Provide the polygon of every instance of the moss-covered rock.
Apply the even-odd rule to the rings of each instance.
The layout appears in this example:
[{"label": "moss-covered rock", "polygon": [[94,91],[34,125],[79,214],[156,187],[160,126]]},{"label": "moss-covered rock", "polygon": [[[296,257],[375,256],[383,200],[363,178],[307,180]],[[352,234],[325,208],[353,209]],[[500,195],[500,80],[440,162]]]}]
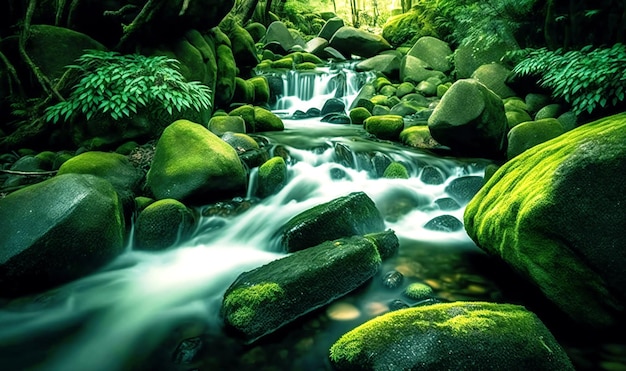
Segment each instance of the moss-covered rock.
[{"label": "moss-covered rock", "polygon": [[254,87],[254,104],[265,104],[269,103],[270,95],[270,90],[268,81],[265,76],[257,76],[252,78],[247,81]]},{"label": "moss-covered rock", "polygon": [[231,42],[233,55],[238,67],[247,71],[256,66],[259,62],[257,54],[254,40],[247,30],[241,26],[230,17],[226,17],[220,24],[220,28],[227,34]]},{"label": "moss-covered rock", "polygon": [[496,93],[499,97],[503,99],[515,96],[515,92],[506,84],[506,81],[511,72],[508,68],[499,63],[490,63],[488,64],[484,64],[480,66],[472,73],[471,78],[472,78],[480,82]]},{"label": "moss-covered rock", "polygon": [[383,27],[382,35],[389,43],[395,47],[406,45],[409,46],[413,45],[421,36],[436,36],[436,33],[432,24],[427,23],[421,11],[417,8],[413,8],[407,12],[402,12],[389,18]]},{"label": "moss-covered rock", "polygon": [[388,165],[383,174],[383,178],[396,179],[409,179],[409,174],[407,168],[403,164],[399,162],[393,162]]},{"label": "moss-covered rock", "polygon": [[254,85],[247,80],[245,80],[239,77],[235,77],[235,89],[232,100],[233,103],[244,104],[250,104],[254,103],[255,99],[255,89]]},{"label": "moss-covered rock", "polygon": [[285,185],[287,177],[287,167],[283,157],[275,156],[259,167],[258,174],[258,189],[257,191],[260,197],[265,197],[277,192]]},{"label": "moss-covered rock", "polygon": [[397,79],[399,75],[399,71],[400,63],[401,58],[393,52],[388,54],[380,54],[366,59],[362,61],[357,63],[355,67],[356,71],[373,71],[382,73],[385,76],[392,79]]},{"label": "moss-covered rock", "polygon": [[507,158],[510,159],[518,155],[526,150],[549,140],[557,137],[565,132],[560,122],[555,118],[540,119],[542,120],[523,122],[509,130],[508,137]]},{"label": "moss-covered rock", "polygon": [[122,252],[124,247],[124,219],[118,196],[110,182],[92,175],[78,174],[64,174],[14,192],[0,200],[0,284],[0,297],[13,297],[42,291],[87,275],[108,263]]},{"label": "moss-covered rock", "polygon": [[578,323],[598,327],[608,327],[623,319],[626,294],[626,276],[622,273],[626,261],[625,248],[626,215],[623,208],[625,201],[622,174],[626,173],[626,114],[622,113],[581,126],[556,138],[527,150],[500,167],[468,205],[465,211],[465,229],[478,246],[494,255],[499,256],[523,276],[536,284],[547,297]]},{"label": "moss-covered rock", "polygon": [[430,133],[428,126],[413,126],[403,130],[399,136],[401,142],[409,146],[417,148],[430,149],[441,147],[441,145],[435,141]]},{"label": "moss-covered rock", "polygon": [[265,35],[267,31],[267,28],[262,24],[258,22],[253,22],[246,25],[245,29],[250,35],[255,43],[257,43],[261,41]]},{"label": "moss-covered rock", "polygon": [[411,55],[405,55],[401,61],[399,74],[400,76],[400,81],[405,82],[410,82],[417,84],[430,78],[435,77],[445,81],[445,76],[441,71],[433,70],[429,64],[418,58]]},{"label": "moss-covered rock", "polygon": [[383,51],[392,49],[391,45],[381,36],[367,31],[348,26],[343,26],[336,31],[330,41],[330,47],[334,48],[346,56],[355,55],[366,58],[372,57]]},{"label": "moss-covered rock", "polygon": [[232,285],[227,289],[222,303],[221,314],[228,326],[235,329],[249,342],[270,333],[303,315],[332,301],[359,287],[376,273],[381,263],[381,258],[374,243],[370,239],[359,236],[355,236],[322,243],[305,250],[299,251],[251,271],[242,273]]},{"label": "moss-covered rock", "polygon": [[231,116],[239,116],[244,119],[245,124],[247,133],[252,133],[256,131],[255,111],[254,106],[248,104],[248,105],[239,106],[228,113]]},{"label": "moss-covered rock", "polygon": [[328,241],[343,237],[383,231],[385,227],[383,219],[374,202],[364,192],[355,192],[350,194],[316,206],[293,217],[281,228],[281,245],[288,252],[300,250]]},{"label": "moss-covered rock", "polygon": [[433,289],[428,285],[424,283],[419,282],[415,282],[408,285],[403,292],[403,295],[411,299],[416,300],[423,300],[433,295]]},{"label": "moss-covered rock", "polygon": [[231,48],[225,44],[217,45],[216,55],[217,55],[217,78],[215,90],[215,102],[218,107],[226,107],[231,101],[235,91],[235,78],[237,75],[237,68]]},{"label": "moss-covered rock", "polygon": [[401,115],[391,115],[377,116],[372,116],[364,121],[364,127],[367,132],[376,136],[377,138],[391,140],[398,140],[400,134],[404,128],[404,121]]},{"label": "moss-covered rock", "polygon": [[463,79],[454,83],[443,97],[429,118],[428,125],[433,138],[438,142],[449,147],[462,155],[499,158],[503,156],[506,146],[507,122],[502,100],[492,91],[476,80],[470,79]]},{"label": "moss-covered rock", "polygon": [[222,136],[227,132],[242,133],[246,133],[246,126],[245,122],[243,118],[239,116],[230,116],[215,116],[211,118],[208,125],[208,129],[213,133],[218,136]]},{"label": "moss-covered rock", "polygon": [[80,174],[91,174],[102,178],[110,182],[114,187],[122,199],[130,198],[132,201],[135,192],[139,191],[139,185],[143,174],[134,166],[130,162],[127,157],[120,154],[95,151],[89,151],[80,154],[68,160],[59,168],[58,175],[71,173]]},{"label": "moss-covered rock", "polygon": [[206,128],[198,124],[185,120],[179,120],[167,127],[157,144],[152,165],[147,175],[147,185],[157,199],[172,198],[181,201],[194,199],[200,201],[215,200],[234,194],[245,189],[246,181],[246,172],[234,149]]},{"label": "moss-covered rock", "polygon": [[284,130],[284,124],[282,120],[275,114],[270,111],[258,106],[254,108],[255,132],[272,131],[280,131]]},{"label": "moss-covered rock", "polygon": [[362,125],[364,121],[368,118],[372,116],[371,114],[366,108],[362,107],[357,107],[350,110],[349,115],[352,124],[361,125]]},{"label": "moss-covered rock", "polygon": [[569,359],[554,337],[537,316],[521,306],[480,302],[459,302],[453,303],[437,304],[394,311],[371,320],[342,336],[330,349],[330,361],[338,370],[389,370],[389,364],[400,370],[552,370],[574,370]]},{"label": "moss-covered rock", "polygon": [[524,122],[533,121],[529,114],[525,111],[520,110],[516,109],[506,110],[505,115],[507,120],[507,124],[510,130],[511,129],[520,124]]},{"label": "moss-covered rock", "polygon": [[152,203],[139,213],[135,224],[134,245],[135,249],[144,250],[163,250],[185,240],[189,235],[194,224],[193,214],[185,205],[178,201],[173,199],[163,199]]},{"label": "moss-covered rock", "polygon": [[407,54],[418,58],[422,60],[432,67],[435,70],[445,72],[451,71],[452,65],[449,60],[453,53],[449,46],[446,42],[431,36],[423,36],[418,39],[408,52]]}]

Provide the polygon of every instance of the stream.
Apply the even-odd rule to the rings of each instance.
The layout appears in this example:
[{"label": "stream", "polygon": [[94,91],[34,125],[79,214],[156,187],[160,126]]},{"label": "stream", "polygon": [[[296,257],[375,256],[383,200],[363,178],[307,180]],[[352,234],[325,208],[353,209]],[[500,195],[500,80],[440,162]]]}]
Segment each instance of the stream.
[{"label": "stream", "polygon": [[[0,309],[0,362],[2,370],[83,370],[331,370],[327,350],[341,335],[362,323],[399,305],[417,305],[401,294],[408,283],[421,282],[432,286],[435,300],[502,300],[502,291],[493,276],[499,269],[467,236],[462,228],[454,231],[426,229],[427,222],[441,215],[448,215],[462,221],[466,201],[450,194],[448,187],[458,177],[482,176],[487,160],[451,158],[372,138],[359,126],[322,123],[319,117],[300,120],[288,120],[295,110],[321,109],[325,100],[336,95],[337,88],[343,90],[341,97],[348,106],[368,76],[357,74],[348,68],[326,69],[320,73],[284,76],[284,92],[272,109],[284,117],[285,131],[254,134],[275,152],[288,153],[288,184],[276,194],[257,201],[252,195],[224,204],[237,210],[230,215],[209,212],[215,205],[197,208],[198,222],[193,237],[163,252],[135,251],[132,246],[109,266],[89,276],[35,297],[19,299]],[[219,313],[223,293],[239,274],[284,256],[278,247],[276,233],[291,217],[314,206],[356,191],[363,191],[375,202],[389,228],[394,230],[400,241],[399,254],[385,261],[375,277],[356,291],[323,308],[317,310],[251,345],[245,345],[223,328]],[[386,179],[381,177],[384,164],[398,160],[408,168],[410,179]],[[383,274],[395,270],[405,276],[400,287],[391,289],[382,284]],[[254,190],[256,172],[252,170],[249,189]]]}]

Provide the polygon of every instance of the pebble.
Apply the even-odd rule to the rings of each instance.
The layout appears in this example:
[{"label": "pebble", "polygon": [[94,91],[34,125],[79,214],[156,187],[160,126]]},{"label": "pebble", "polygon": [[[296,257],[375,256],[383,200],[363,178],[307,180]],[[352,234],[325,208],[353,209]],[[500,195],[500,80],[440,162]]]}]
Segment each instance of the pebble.
[{"label": "pebble", "polygon": [[336,321],[346,321],[353,320],[360,317],[361,313],[357,307],[351,304],[344,302],[337,302],[332,304],[327,308],[326,312],[329,318]]}]

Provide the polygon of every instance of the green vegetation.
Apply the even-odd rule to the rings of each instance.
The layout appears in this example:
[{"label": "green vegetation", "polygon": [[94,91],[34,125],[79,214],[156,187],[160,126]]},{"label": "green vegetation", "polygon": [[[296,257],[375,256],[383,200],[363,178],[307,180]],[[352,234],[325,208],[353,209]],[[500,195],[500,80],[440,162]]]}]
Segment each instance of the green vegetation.
[{"label": "green vegetation", "polygon": [[252,320],[255,314],[255,308],[264,303],[270,302],[274,302],[283,296],[285,292],[277,283],[266,283],[258,284],[248,287],[239,288],[228,294],[224,300],[224,308],[236,308],[231,313],[229,310],[229,319],[232,324],[236,326],[246,326],[248,322]]},{"label": "green vegetation", "polygon": [[193,109],[197,111],[206,110],[211,107],[211,92],[210,88],[198,82],[187,82],[178,69],[179,61],[162,56],[154,56],[148,57],[136,54],[124,55],[113,52],[92,50],[80,57],[77,65],[67,66],[82,72],[83,76],[66,101],[62,101],[47,109],[45,115],[46,120],[56,123],[61,119],[69,121],[83,114],[88,120],[99,115],[109,115],[114,121],[136,114],[140,108],[147,107],[164,108],[170,115],[175,111],[181,112],[188,109]]},{"label": "green vegetation", "polygon": [[561,49],[554,51],[543,48],[528,50],[525,58],[514,67],[513,72],[520,76],[531,75],[539,77],[539,84],[543,87],[550,89],[555,98],[560,98],[571,105],[573,112],[579,115],[585,112],[589,114],[598,109],[618,106],[625,100],[626,92],[626,47],[622,43],[618,43],[609,48],[594,48],[588,45],[580,50],[565,51]]}]

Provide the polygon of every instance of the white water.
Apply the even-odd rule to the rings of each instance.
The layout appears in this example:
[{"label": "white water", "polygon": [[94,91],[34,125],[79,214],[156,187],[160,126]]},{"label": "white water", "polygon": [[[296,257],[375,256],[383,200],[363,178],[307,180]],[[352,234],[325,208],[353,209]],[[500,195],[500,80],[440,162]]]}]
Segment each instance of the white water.
[{"label": "white water", "polygon": [[[239,274],[283,256],[277,249],[276,232],[291,217],[316,205],[356,191],[364,191],[382,211],[395,201],[399,194],[420,201],[421,206],[386,224],[404,241],[427,241],[431,244],[466,244],[470,241],[463,231],[448,233],[428,231],[422,227],[429,220],[444,213],[435,206],[434,201],[445,196],[445,186],[456,177],[467,175],[481,175],[485,163],[446,159],[399,146],[367,140],[361,127],[322,124],[315,120],[293,121],[285,120],[286,131],[266,134],[269,139],[286,147],[290,152],[288,184],[277,194],[267,198],[235,218],[205,217],[200,220],[194,237],[177,247],[161,252],[138,252],[129,247],[128,251],[105,269],[60,288],[33,301],[27,300],[0,310],[0,369],[5,370],[101,371],[136,370],[177,326],[191,318],[204,324],[204,331],[223,337],[219,309],[223,293]],[[347,167],[335,162],[337,144],[349,147],[357,155],[377,152],[409,165],[410,179],[382,179],[372,175],[365,166]],[[443,185],[430,185],[420,182],[419,175],[424,165],[435,166],[448,178]],[[333,169],[342,171],[346,175],[340,179],[333,179]],[[462,208],[453,212],[445,212],[462,220]]]}]

